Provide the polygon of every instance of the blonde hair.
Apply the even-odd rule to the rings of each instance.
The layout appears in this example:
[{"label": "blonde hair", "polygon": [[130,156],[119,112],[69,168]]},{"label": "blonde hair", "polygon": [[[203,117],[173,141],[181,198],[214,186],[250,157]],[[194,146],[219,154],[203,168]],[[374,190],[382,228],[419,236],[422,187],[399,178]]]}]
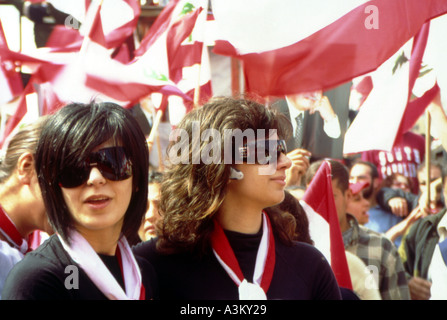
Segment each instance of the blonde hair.
[{"label": "blonde hair", "polygon": [[11,139],[8,144],[6,151],[0,158],[0,183],[5,182],[12,174],[16,168],[19,159],[22,154],[26,152],[35,153],[43,125],[49,116],[45,116],[38,119],[34,122],[23,126],[19,130]]}]

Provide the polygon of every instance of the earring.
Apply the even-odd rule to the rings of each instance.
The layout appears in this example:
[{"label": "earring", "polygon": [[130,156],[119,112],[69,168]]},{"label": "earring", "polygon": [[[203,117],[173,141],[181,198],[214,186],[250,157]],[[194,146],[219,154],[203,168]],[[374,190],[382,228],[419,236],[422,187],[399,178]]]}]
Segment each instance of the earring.
[{"label": "earring", "polygon": [[244,178],[244,174],[240,171],[232,167],[231,166],[231,170],[230,179],[233,180],[242,180]]}]

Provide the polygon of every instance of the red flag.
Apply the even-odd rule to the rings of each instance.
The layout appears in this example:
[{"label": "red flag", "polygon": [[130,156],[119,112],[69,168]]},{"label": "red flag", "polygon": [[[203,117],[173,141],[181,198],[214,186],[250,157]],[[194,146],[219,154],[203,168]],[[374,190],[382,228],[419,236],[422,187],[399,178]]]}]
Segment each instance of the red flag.
[{"label": "red flag", "polygon": [[112,58],[107,48],[103,45],[101,17],[97,11],[90,31],[88,33],[92,38],[86,37],[83,44],[80,57],[85,75],[85,84],[88,88],[105,95],[113,99],[125,102],[120,104],[126,107],[130,107],[136,103],[142,98],[147,96],[153,92],[159,92],[168,95],[177,95],[190,99],[177,88],[173,82],[169,80],[167,76],[158,72],[157,68],[163,65],[162,60],[163,56],[156,56],[149,51],[142,55],[127,63],[121,63],[127,59],[121,59],[121,55],[118,56],[119,60]]},{"label": "red flag", "polygon": [[353,84],[351,88],[349,101],[349,105],[350,109],[357,111],[362,105],[372,90],[373,88],[373,83],[372,79],[370,75],[366,75],[366,76],[353,79]]},{"label": "red flag", "polygon": [[177,84],[182,78],[182,70],[184,66],[190,66],[196,63],[200,63],[203,43],[195,43],[191,45],[182,45],[182,43],[192,32],[198,16],[202,9],[201,7],[197,10],[194,10],[187,19],[182,19],[174,23],[167,33],[166,39],[170,78]]},{"label": "red flag", "polygon": [[8,120],[4,131],[0,139],[0,149],[7,142],[8,138],[24,117],[27,112],[27,107],[26,98],[28,94],[36,93],[33,84],[29,82],[22,93],[17,105],[15,112]]},{"label": "red flag", "polygon": [[309,221],[310,234],[316,246],[325,256],[329,262],[340,287],[352,289],[352,285],[344,247],[343,240],[336,210],[332,188],[331,167],[329,161],[324,161],[321,165],[313,178],[300,202],[307,214]]},{"label": "red flag", "polygon": [[398,143],[402,140],[403,134],[411,129],[424,112],[426,108],[433,100],[439,92],[440,89],[437,83],[429,90],[428,90],[420,97],[411,101],[411,95],[416,81],[420,74],[422,63],[422,61],[427,43],[429,32],[430,22],[426,22],[415,37],[414,44],[410,61],[409,87],[408,102],[397,133],[394,144]]},{"label": "red flag", "polygon": [[[100,35],[103,39],[100,43],[108,49],[118,48],[131,37],[133,40],[133,33],[138,23],[138,20],[141,13],[141,7],[138,0],[123,0],[113,2],[105,1],[89,3],[91,2],[86,0],[85,9],[85,20],[82,25],[82,35],[79,28],[70,28],[66,26],[56,26],[52,32],[46,46],[51,48],[51,51],[58,52],[79,51],[85,36],[94,37],[90,32],[96,32],[99,30],[97,26],[92,27],[92,19],[95,24],[100,23],[101,25],[102,35]],[[62,6],[61,10],[71,15],[70,8],[75,11],[82,4],[78,3],[76,4],[70,4],[70,7]],[[116,8],[118,10],[127,9],[125,15],[118,11],[112,11]],[[131,12],[131,16],[129,19],[129,8]],[[108,18],[104,22],[102,17]],[[97,13],[101,17],[95,17]],[[105,9],[99,13],[101,8]],[[88,29],[85,32],[84,28]]]},{"label": "red flag", "polygon": [[[20,75],[16,70],[16,67],[14,61],[10,61],[6,56],[0,55],[0,105],[10,101],[17,96],[20,95],[23,90],[23,84]],[[7,49],[7,44],[6,39],[1,22],[0,20],[0,47]]]},{"label": "red flag", "polygon": [[[365,74],[374,70],[390,57],[410,39],[415,35],[426,21],[447,12],[447,2],[443,0],[429,0],[425,1],[413,0],[402,1],[398,0],[372,0],[359,5],[335,21],[300,41],[277,49],[262,52],[241,54],[227,42],[217,41],[214,51],[220,54],[234,56],[243,61],[244,71],[247,91],[263,96],[283,96],[289,94],[323,89],[328,90],[344,83],[358,76]],[[255,15],[261,4],[257,4],[251,11],[245,14]],[[377,26],[368,24],[370,17],[374,18],[377,14]],[[219,21],[219,16],[213,4],[214,18]],[[273,28],[285,34],[291,31],[278,28]],[[326,4],[326,8],[321,9],[328,11],[335,9]],[[344,2],[337,2],[336,6],[344,6]],[[244,27],[240,26],[239,32],[244,34]],[[276,15],[272,11],[269,16]],[[296,1],[297,5],[305,6]],[[304,30],[309,26],[303,25]],[[260,21],[265,17],[259,17]]]}]

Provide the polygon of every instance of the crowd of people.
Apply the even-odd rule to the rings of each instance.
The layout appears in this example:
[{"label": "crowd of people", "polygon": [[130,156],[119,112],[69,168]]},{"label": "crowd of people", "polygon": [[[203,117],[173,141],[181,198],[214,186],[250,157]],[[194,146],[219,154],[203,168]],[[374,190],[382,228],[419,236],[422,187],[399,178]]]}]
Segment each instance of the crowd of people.
[{"label": "crowd of people", "polygon": [[[21,129],[11,140],[0,164],[0,298],[8,300],[74,299],[245,300],[249,299],[302,300],[374,300],[447,299],[445,284],[447,269],[446,166],[435,159],[425,163],[423,153],[418,156],[416,190],[411,170],[390,173],[358,155],[341,159],[315,159],[305,147],[305,137],[294,138],[301,124],[293,125],[290,117],[275,105],[267,106],[246,98],[215,97],[202,106],[188,112],[172,132],[162,169],[151,167],[147,137],[132,112],[113,103],[69,104],[32,125]],[[312,223],[300,202],[322,163],[330,163],[332,192],[353,288],[346,288],[338,284],[330,263],[317,248],[309,232]],[[295,107],[309,99],[306,110],[319,111],[326,122],[339,122],[328,101],[322,94],[315,96],[290,96],[281,102]],[[430,164],[430,182],[427,178],[426,166]],[[30,245],[44,235],[35,246]]]}]

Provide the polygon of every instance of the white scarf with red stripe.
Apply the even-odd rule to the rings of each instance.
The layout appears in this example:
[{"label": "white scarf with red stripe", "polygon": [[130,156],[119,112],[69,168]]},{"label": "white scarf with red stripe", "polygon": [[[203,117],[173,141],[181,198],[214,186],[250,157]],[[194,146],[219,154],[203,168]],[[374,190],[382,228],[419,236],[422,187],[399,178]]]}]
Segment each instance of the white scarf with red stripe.
[{"label": "white scarf with red stripe", "polygon": [[71,245],[69,245],[58,235],[59,238],[64,248],[74,261],[79,264],[91,280],[106,297],[111,300],[139,300],[144,299],[144,289],[140,270],[130,247],[125,237],[123,235],[118,242],[117,252],[121,258],[121,265],[125,288],[125,292],[115,278],[85,238],[74,230],[71,235]]},{"label": "white scarf with red stripe", "polygon": [[238,287],[239,295],[239,300],[267,300],[266,296],[273,274],[275,262],[275,246],[273,234],[268,216],[263,211],[263,233],[259,247],[256,260],[253,278],[254,283],[249,283],[244,277],[236,257],[222,228],[215,218],[214,222],[215,228],[212,234],[211,239],[213,251],[217,259],[230,277]]}]

